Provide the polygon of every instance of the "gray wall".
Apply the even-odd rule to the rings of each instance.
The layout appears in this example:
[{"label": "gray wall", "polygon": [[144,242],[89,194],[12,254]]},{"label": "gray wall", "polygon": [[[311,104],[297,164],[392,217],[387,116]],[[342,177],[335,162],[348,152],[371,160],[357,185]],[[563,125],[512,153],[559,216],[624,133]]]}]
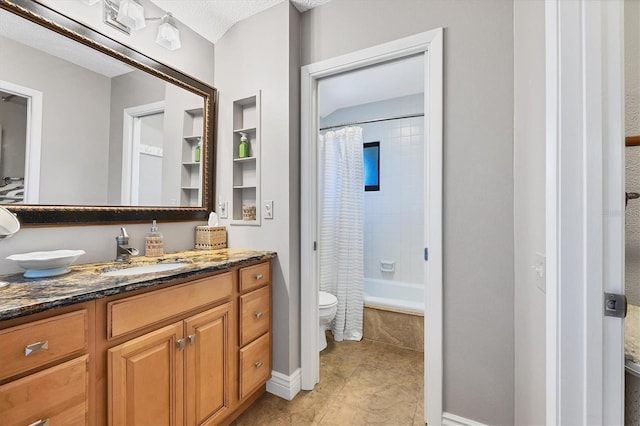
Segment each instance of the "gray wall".
[{"label": "gray wall", "polygon": [[108,169],[106,161],[109,141],[108,137],[110,90],[109,78],[6,38],[0,38],[0,51],[4,59],[0,68],[0,79],[43,92],[43,112],[41,154],[40,204],[105,204],[106,198]]},{"label": "gray wall", "polygon": [[308,64],[438,27],[445,27],[444,155],[444,408],[447,412],[488,424],[514,424],[514,344],[513,305],[514,301],[513,208],[513,2],[501,0],[400,0],[391,2],[382,0],[336,0],[304,13],[302,21],[302,65]]},{"label": "gray wall", "polygon": [[[26,126],[27,124],[27,105],[25,99],[17,96],[5,102],[0,99],[0,125],[2,133],[0,136],[0,142],[2,145],[0,148],[0,178],[9,177],[24,177],[25,173]],[[0,185],[4,185],[1,181]]]},{"label": "gray wall", "polygon": [[[228,239],[231,246],[273,250],[279,253],[273,264],[273,369],[288,376],[300,366],[299,296],[300,292],[299,271],[299,140],[298,49],[299,13],[287,2],[283,2],[233,26],[216,45],[215,85],[220,91],[217,168],[219,173],[216,193],[228,201],[232,200],[232,123],[233,101],[261,90],[261,200],[274,200],[274,220],[262,219],[261,227],[232,225],[228,227]],[[228,225],[229,220],[221,220],[222,225]]]},{"label": "gray wall", "polygon": [[[341,108],[324,117],[320,117],[320,127],[333,126],[356,121],[387,117],[416,114],[424,112],[424,94],[414,94],[381,101],[364,104],[352,107]],[[319,85],[319,104],[322,105],[322,89],[324,81],[320,80]]]},{"label": "gray wall", "polygon": [[[102,8],[100,4],[90,7],[81,2],[72,1],[42,0],[48,6],[92,27],[114,39],[122,41],[139,51],[195,77],[206,83],[213,85],[214,54],[214,46],[199,35],[185,27],[181,26],[181,34],[183,45],[181,49],[171,52],[155,44],[155,31],[147,29],[130,38],[102,23]],[[111,225],[24,228],[16,235],[0,244],[0,274],[19,272],[20,268],[11,262],[3,259],[8,255],[32,251],[68,248],[84,249],[88,253],[79,259],[78,263],[87,263],[112,260],[115,256],[115,236],[119,234],[119,224]],[[165,252],[172,252],[192,248],[194,244],[194,226],[204,222],[189,222],[159,223],[160,230],[164,233]],[[144,247],[144,237],[151,224],[130,224],[126,226],[133,246],[140,248]],[[150,15],[157,15],[159,10],[143,0],[144,4]]]},{"label": "gray wall", "polygon": [[545,292],[536,285],[536,275],[531,266],[535,263],[535,252],[545,254],[545,63],[544,14],[544,3],[536,1],[514,1],[514,156],[515,300],[514,318],[515,324],[515,425],[540,425],[546,422],[545,387]]},{"label": "gray wall", "polygon": [[165,100],[165,82],[139,70],[134,71],[112,78],[111,85],[110,127],[109,132],[110,139],[108,156],[109,170],[108,201],[109,205],[121,205],[121,199],[123,136],[123,109]]}]

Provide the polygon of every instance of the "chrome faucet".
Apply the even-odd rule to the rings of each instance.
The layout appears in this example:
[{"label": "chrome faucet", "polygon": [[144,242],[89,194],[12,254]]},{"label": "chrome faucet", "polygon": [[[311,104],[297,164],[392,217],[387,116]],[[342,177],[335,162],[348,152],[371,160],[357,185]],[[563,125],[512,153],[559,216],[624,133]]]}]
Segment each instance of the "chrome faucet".
[{"label": "chrome faucet", "polygon": [[124,262],[129,262],[129,257],[134,256],[139,254],[139,250],[128,245],[129,243],[129,237],[124,227],[122,227],[120,235],[116,237],[117,245],[117,256],[115,260],[117,262],[126,263]]}]

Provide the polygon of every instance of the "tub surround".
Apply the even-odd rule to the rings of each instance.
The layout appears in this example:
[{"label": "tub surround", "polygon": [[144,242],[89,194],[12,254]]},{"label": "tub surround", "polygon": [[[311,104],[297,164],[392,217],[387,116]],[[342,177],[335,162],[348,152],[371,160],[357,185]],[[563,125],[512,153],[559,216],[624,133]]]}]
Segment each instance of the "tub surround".
[{"label": "tub surround", "polygon": [[[277,255],[273,252],[226,248],[217,250],[192,250],[166,254],[160,257],[134,257],[129,264],[120,264],[112,262],[76,265],[72,265],[70,273],[57,277],[33,279],[24,278],[22,273],[0,276],[0,282],[9,284],[0,289],[0,321],[7,320],[40,312],[141,289],[150,288],[185,278],[196,278],[200,275],[273,258]],[[115,277],[103,276],[104,271],[160,263],[184,262],[186,266],[170,271]]]},{"label": "tub surround", "polygon": [[363,336],[366,339],[423,352],[424,350],[424,316],[412,313],[404,313],[380,308],[365,306],[364,311]]},{"label": "tub surround", "polygon": [[631,304],[629,304],[627,308],[627,316],[625,320],[625,357],[635,363],[640,365],[640,306]]}]

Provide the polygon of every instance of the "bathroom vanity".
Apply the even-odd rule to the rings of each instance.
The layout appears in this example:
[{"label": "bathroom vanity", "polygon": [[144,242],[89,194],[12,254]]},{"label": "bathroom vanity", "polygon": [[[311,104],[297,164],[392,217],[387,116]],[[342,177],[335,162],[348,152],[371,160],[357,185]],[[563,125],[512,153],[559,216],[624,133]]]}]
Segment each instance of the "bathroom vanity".
[{"label": "bathroom vanity", "polygon": [[[0,290],[0,424],[58,425],[93,424],[217,424],[230,422],[265,392],[266,381],[271,377],[271,260],[276,253],[228,249],[207,251],[192,251],[170,254],[158,259],[137,258],[129,265],[104,264],[73,266],[70,275],[29,281],[18,274],[0,278],[9,284]],[[174,270],[132,275],[108,276],[103,274],[113,269],[135,267],[150,263],[187,263]]]}]

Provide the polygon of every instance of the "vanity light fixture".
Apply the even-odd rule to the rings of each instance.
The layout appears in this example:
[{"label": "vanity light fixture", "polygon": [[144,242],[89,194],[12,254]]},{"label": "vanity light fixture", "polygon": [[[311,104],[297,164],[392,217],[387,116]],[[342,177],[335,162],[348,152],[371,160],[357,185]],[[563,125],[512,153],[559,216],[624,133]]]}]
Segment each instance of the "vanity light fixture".
[{"label": "vanity light fixture", "polygon": [[[157,20],[161,21],[156,38],[156,43],[165,48],[172,51],[181,47],[180,32],[170,11],[160,17],[144,17],[144,7],[135,0],[103,0],[104,20],[105,23],[129,35],[131,34],[132,30],[136,31],[140,30],[146,26],[146,21]],[[85,1],[95,1],[93,0],[82,0]]]},{"label": "vanity light fixture", "polygon": [[81,0],[81,1],[89,6],[91,6],[99,2],[101,0]]},{"label": "vanity light fixture", "polygon": [[181,43],[179,30],[176,26],[173,17],[169,11],[165,16],[161,18],[161,23],[159,27],[156,39],[156,43],[160,45],[171,51],[175,50],[181,47]]}]

